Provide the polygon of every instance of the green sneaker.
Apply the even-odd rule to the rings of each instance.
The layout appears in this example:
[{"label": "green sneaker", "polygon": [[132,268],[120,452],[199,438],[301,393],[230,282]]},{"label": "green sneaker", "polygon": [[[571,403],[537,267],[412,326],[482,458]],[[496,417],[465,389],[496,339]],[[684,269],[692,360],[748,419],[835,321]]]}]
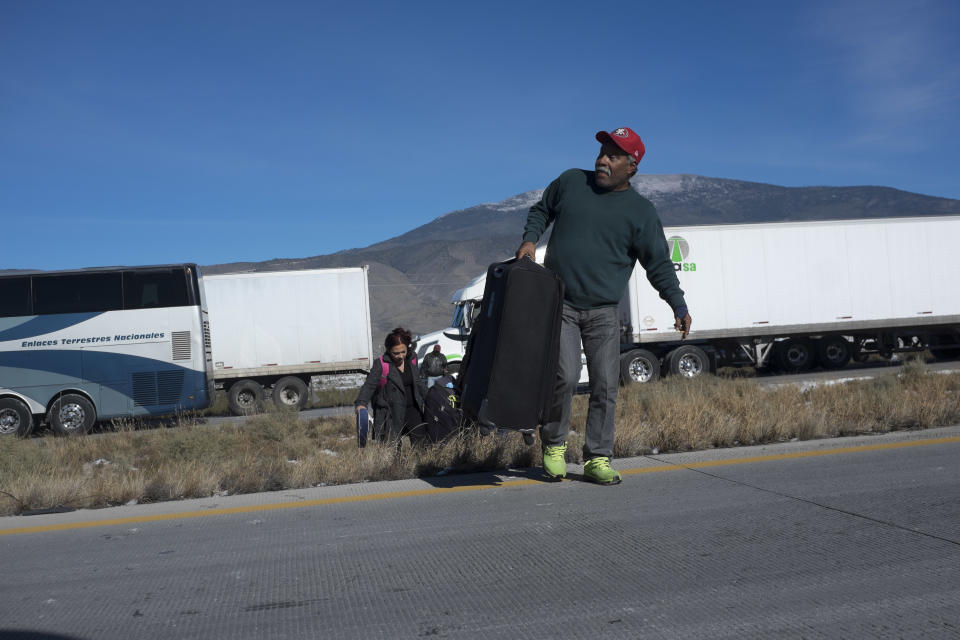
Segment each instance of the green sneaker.
[{"label": "green sneaker", "polygon": [[543,465],[544,471],[548,478],[559,480],[565,477],[566,473],[566,459],[565,461],[566,443],[559,445],[548,445],[543,448]]},{"label": "green sneaker", "polygon": [[585,462],[584,469],[584,477],[589,480],[598,484],[607,485],[612,485],[619,484],[622,479],[619,473],[610,467],[610,459],[607,457],[596,457]]}]

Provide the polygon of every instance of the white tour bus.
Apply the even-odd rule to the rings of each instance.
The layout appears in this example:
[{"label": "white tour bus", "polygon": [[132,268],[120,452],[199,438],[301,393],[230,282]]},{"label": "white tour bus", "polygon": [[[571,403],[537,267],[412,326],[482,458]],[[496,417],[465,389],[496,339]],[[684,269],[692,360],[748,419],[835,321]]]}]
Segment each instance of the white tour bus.
[{"label": "white tour bus", "polygon": [[200,275],[194,263],[156,266],[101,268],[69,271],[23,272],[0,276],[0,435],[27,435],[35,423],[44,421],[58,435],[85,433],[96,421],[114,418],[166,414],[207,407],[212,399],[213,379],[209,329]]}]

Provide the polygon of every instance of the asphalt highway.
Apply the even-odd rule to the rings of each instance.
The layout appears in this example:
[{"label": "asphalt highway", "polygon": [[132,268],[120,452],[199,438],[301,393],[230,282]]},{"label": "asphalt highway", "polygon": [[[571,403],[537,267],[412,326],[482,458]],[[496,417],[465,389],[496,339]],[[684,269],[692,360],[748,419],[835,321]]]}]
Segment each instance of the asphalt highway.
[{"label": "asphalt highway", "polygon": [[534,470],[366,484],[0,519],[0,638],[130,639],[361,638],[946,638],[960,635],[960,426],[933,430],[615,460],[625,482],[612,488],[584,483],[577,467],[564,483],[548,483]]}]

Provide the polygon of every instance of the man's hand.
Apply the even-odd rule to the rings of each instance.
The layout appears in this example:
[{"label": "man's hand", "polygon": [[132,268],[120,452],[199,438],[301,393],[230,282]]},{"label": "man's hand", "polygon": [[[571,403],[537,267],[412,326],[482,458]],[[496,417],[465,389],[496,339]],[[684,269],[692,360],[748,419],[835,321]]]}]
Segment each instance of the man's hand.
[{"label": "man's hand", "polygon": [[363,405],[359,405],[355,406],[355,413],[359,414],[360,410],[364,410],[367,408]]},{"label": "man's hand", "polygon": [[516,253],[516,257],[518,260],[528,256],[531,260],[536,261],[536,245],[532,242],[523,242],[518,249]]},{"label": "man's hand", "polygon": [[689,313],[686,313],[682,319],[678,317],[675,320],[674,329],[682,332],[681,340],[686,338],[690,331],[692,323],[692,319]]}]

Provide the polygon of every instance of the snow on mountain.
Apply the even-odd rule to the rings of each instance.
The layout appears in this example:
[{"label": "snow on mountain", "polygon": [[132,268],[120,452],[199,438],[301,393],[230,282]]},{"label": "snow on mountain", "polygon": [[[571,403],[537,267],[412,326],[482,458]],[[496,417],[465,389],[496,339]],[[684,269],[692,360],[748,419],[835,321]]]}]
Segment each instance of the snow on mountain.
[{"label": "snow on mountain", "polygon": [[690,189],[695,183],[696,176],[685,174],[660,175],[644,174],[637,174],[631,181],[633,188],[641,194],[648,197],[679,192]]},{"label": "snow on mountain", "polygon": [[[641,194],[653,200],[666,196],[682,194],[706,188],[717,190],[717,180],[707,179],[695,175],[683,174],[656,175],[652,174],[637,174],[631,181],[632,187]],[[513,196],[500,202],[484,203],[478,206],[494,212],[514,212],[521,209],[526,210],[541,199],[544,189],[538,189]]]},{"label": "snow on mountain", "polygon": [[527,209],[541,199],[544,189],[538,189],[511,197],[503,201],[496,203],[486,203],[479,205],[494,211],[499,211],[503,212],[510,211],[514,211],[518,209]]}]

